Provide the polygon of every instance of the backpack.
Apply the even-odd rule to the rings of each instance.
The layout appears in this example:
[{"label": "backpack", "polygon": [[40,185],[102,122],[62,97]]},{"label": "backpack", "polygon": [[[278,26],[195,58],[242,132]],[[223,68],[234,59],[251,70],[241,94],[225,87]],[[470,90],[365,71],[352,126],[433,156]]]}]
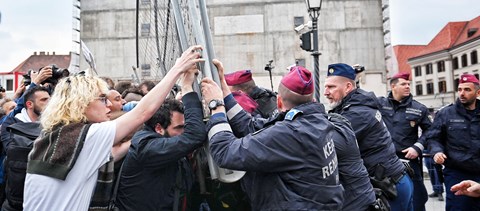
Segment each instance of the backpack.
[{"label": "backpack", "polygon": [[6,150],[6,156],[4,164],[6,187],[5,186],[6,201],[2,208],[5,210],[23,210],[23,198],[25,178],[28,159],[28,155],[32,149],[34,140],[41,134],[41,128],[39,123],[29,122],[20,122],[8,126],[6,130],[10,133],[10,138],[11,142]]}]

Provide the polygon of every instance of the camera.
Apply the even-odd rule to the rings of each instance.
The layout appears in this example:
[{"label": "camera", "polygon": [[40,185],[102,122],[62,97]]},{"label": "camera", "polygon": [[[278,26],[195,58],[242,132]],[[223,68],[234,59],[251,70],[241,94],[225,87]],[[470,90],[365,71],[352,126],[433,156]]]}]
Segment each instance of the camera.
[{"label": "camera", "polygon": [[58,80],[64,77],[68,77],[70,73],[68,70],[69,69],[58,68],[55,64],[51,64],[53,65],[50,65],[52,70],[52,77],[49,78],[45,80],[42,84],[47,83],[55,84],[59,81]]},{"label": "camera", "polygon": [[[51,64],[50,66],[52,70],[52,76],[40,83],[43,84],[48,83],[55,84],[59,81],[58,80],[64,77],[68,77],[70,73],[67,69],[60,68],[55,65],[56,64]],[[31,80],[31,72],[34,71],[30,69],[27,73],[28,74],[23,75],[24,79],[24,84],[29,86],[32,81]],[[39,73],[43,68],[43,67],[39,69]]]},{"label": "camera", "polygon": [[29,69],[27,73],[23,75],[24,79],[23,82],[25,86],[26,86],[30,85],[31,81],[31,79],[30,75],[33,70],[31,69]]}]

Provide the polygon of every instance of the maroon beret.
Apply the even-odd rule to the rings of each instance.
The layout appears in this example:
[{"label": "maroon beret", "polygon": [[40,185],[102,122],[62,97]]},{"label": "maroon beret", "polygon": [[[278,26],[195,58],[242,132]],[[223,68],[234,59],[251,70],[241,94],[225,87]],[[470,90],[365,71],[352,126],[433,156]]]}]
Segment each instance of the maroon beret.
[{"label": "maroon beret", "polygon": [[237,102],[243,109],[249,113],[251,113],[256,110],[256,109],[258,106],[257,102],[256,102],[248,95],[243,92],[239,91],[234,91],[236,92],[232,92],[233,97],[234,97]]},{"label": "maroon beret", "polygon": [[402,79],[409,80],[410,74],[411,73],[405,72],[400,72],[392,76],[391,80],[402,78]]},{"label": "maroon beret", "polygon": [[227,85],[232,86],[244,83],[252,80],[252,75],[251,70],[240,70],[229,74],[225,74],[225,78]]},{"label": "maroon beret", "polygon": [[285,87],[289,89],[289,90],[301,95],[307,95],[313,93],[314,89],[314,84],[311,72],[305,68],[301,66],[295,66],[291,68],[289,73],[288,73],[282,78],[281,82]]},{"label": "maroon beret", "polygon": [[460,84],[463,83],[472,83],[479,84],[479,80],[474,76],[476,75],[468,74],[464,74],[460,76],[459,82]]}]

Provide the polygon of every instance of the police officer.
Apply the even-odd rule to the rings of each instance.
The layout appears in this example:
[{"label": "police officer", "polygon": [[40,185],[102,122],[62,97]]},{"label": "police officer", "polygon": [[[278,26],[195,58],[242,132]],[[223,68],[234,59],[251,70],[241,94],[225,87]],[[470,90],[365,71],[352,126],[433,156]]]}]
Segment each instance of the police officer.
[{"label": "police officer", "polygon": [[396,155],[394,146],[388,131],[385,126],[379,108],[379,104],[375,95],[356,87],[355,82],[355,71],[351,66],[341,63],[336,64],[332,64],[328,66],[328,74],[325,83],[324,95],[328,99],[332,109],[331,112],[340,114],[345,117],[350,121],[356,136],[362,158],[370,176],[373,186],[382,189],[388,199],[392,210],[413,210],[412,196],[413,186],[410,177],[406,174],[405,167]]},{"label": "police officer", "polygon": [[[232,95],[227,92],[226,98],[220,89],[211,79],[203,79],[202,84],[202,93],[211,110],[212,115],[207,125],[208,135],[212,157],[220,167],[248,171],[243,179],[244,188],[251,201],[252,210],[338,210],[342,209],[343,189],[339,182],[338,176],[337,155],[334,148],[333,135],[337,133],[333,125],[329,123],[325,116],[324,108],[320,104],[312,102],[313,98],[313,83],[311,73],[303,67],[297,66],[284,76],[280,83],[277,104],[280,113],[274,121],[263,124],[265,128],[254,133],[250,116],[236,103]],[[226,112],[223,102],[224,97],[229,110]],[[221,64],[215,61],[220,72],[223,68]]]},{"label": "police officer", "polygon": [[225,79],[227,84],[232,92],[241,91],[247,94],[258,104],[256,110],[251,114],[255,115],[258,114],[264,118],[268,118],[272,116],[277,113],[277,104],[276,106],[277,99],[276,94],[270,90],[262,88],[257,86],[252,78],[251,70],[240,70],[235,72],[225,75]]},{"label": "police officer", "polygon": [[[390,83],[391,91],[387,97],[380,97],[379,100],[382,106],[380,110],[383,116],[383,120],[389,131],[395,146],[397,156],[402,159],[406,159],[413,170],[414,175],[412,179],[414,187],[413,204],[415,211],[425,211],[425,204],[428,199],[427,193],[423,179],[422,153],[426,145],[426,131],[431,125],[433,120],[428,111],[427,107],[415,100],[410,92],[410,88],[409,73],[397,73],[391,78]],[[418,132],[419,126],[422,130],[422,136],[418,138]]]},{"label": "police officer", "polygon": [[[428,133],[427,139],[431,153],[434,154],[434,162],[445,165],[444,172],[444,179],[446,190],[451,190],[452,186],[464,180],[480,181],[480,102],[477,98],[480,94],[480,88],[479,81],[473,74],[462,74],[459,79],[458,92],[457,90],[458,97],[455,103],[447,106],[439,110],[431,128]],[[446,202],[446,210],[480,210],[480,200],[463,196],[454,195],[451,191],[447,191]]]},{"label": "police officer", "polygon": [[375,203],[376,197],[371,183],[370,182],[368,173],[363,163],[357,143],[357,140],[348,120],[339,114],[332,113],[328,115],[328,119],[334,124],[336,129],[339,133],[334,136],[335,149],[338,157],[338,165],[341,183],[345,189],[344,196],[344,204],[341,211],[364,211],[380,205]]}]

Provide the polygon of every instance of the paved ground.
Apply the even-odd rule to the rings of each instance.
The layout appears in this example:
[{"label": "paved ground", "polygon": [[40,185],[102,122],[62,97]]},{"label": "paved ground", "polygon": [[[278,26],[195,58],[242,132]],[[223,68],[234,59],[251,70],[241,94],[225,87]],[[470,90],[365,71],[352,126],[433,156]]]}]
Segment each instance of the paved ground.
[{"label": "paved ground", "polygon": [[[440,201],[436,199],[438,198],[429,198],[426,204],[426,211],[440,211],[445,210],[445,201]],[[426,189],[429,194],[433,192],[430,180],[427,175],[424,181]],[[444,197],[445,199],[445,195],[444,193]]]}]

